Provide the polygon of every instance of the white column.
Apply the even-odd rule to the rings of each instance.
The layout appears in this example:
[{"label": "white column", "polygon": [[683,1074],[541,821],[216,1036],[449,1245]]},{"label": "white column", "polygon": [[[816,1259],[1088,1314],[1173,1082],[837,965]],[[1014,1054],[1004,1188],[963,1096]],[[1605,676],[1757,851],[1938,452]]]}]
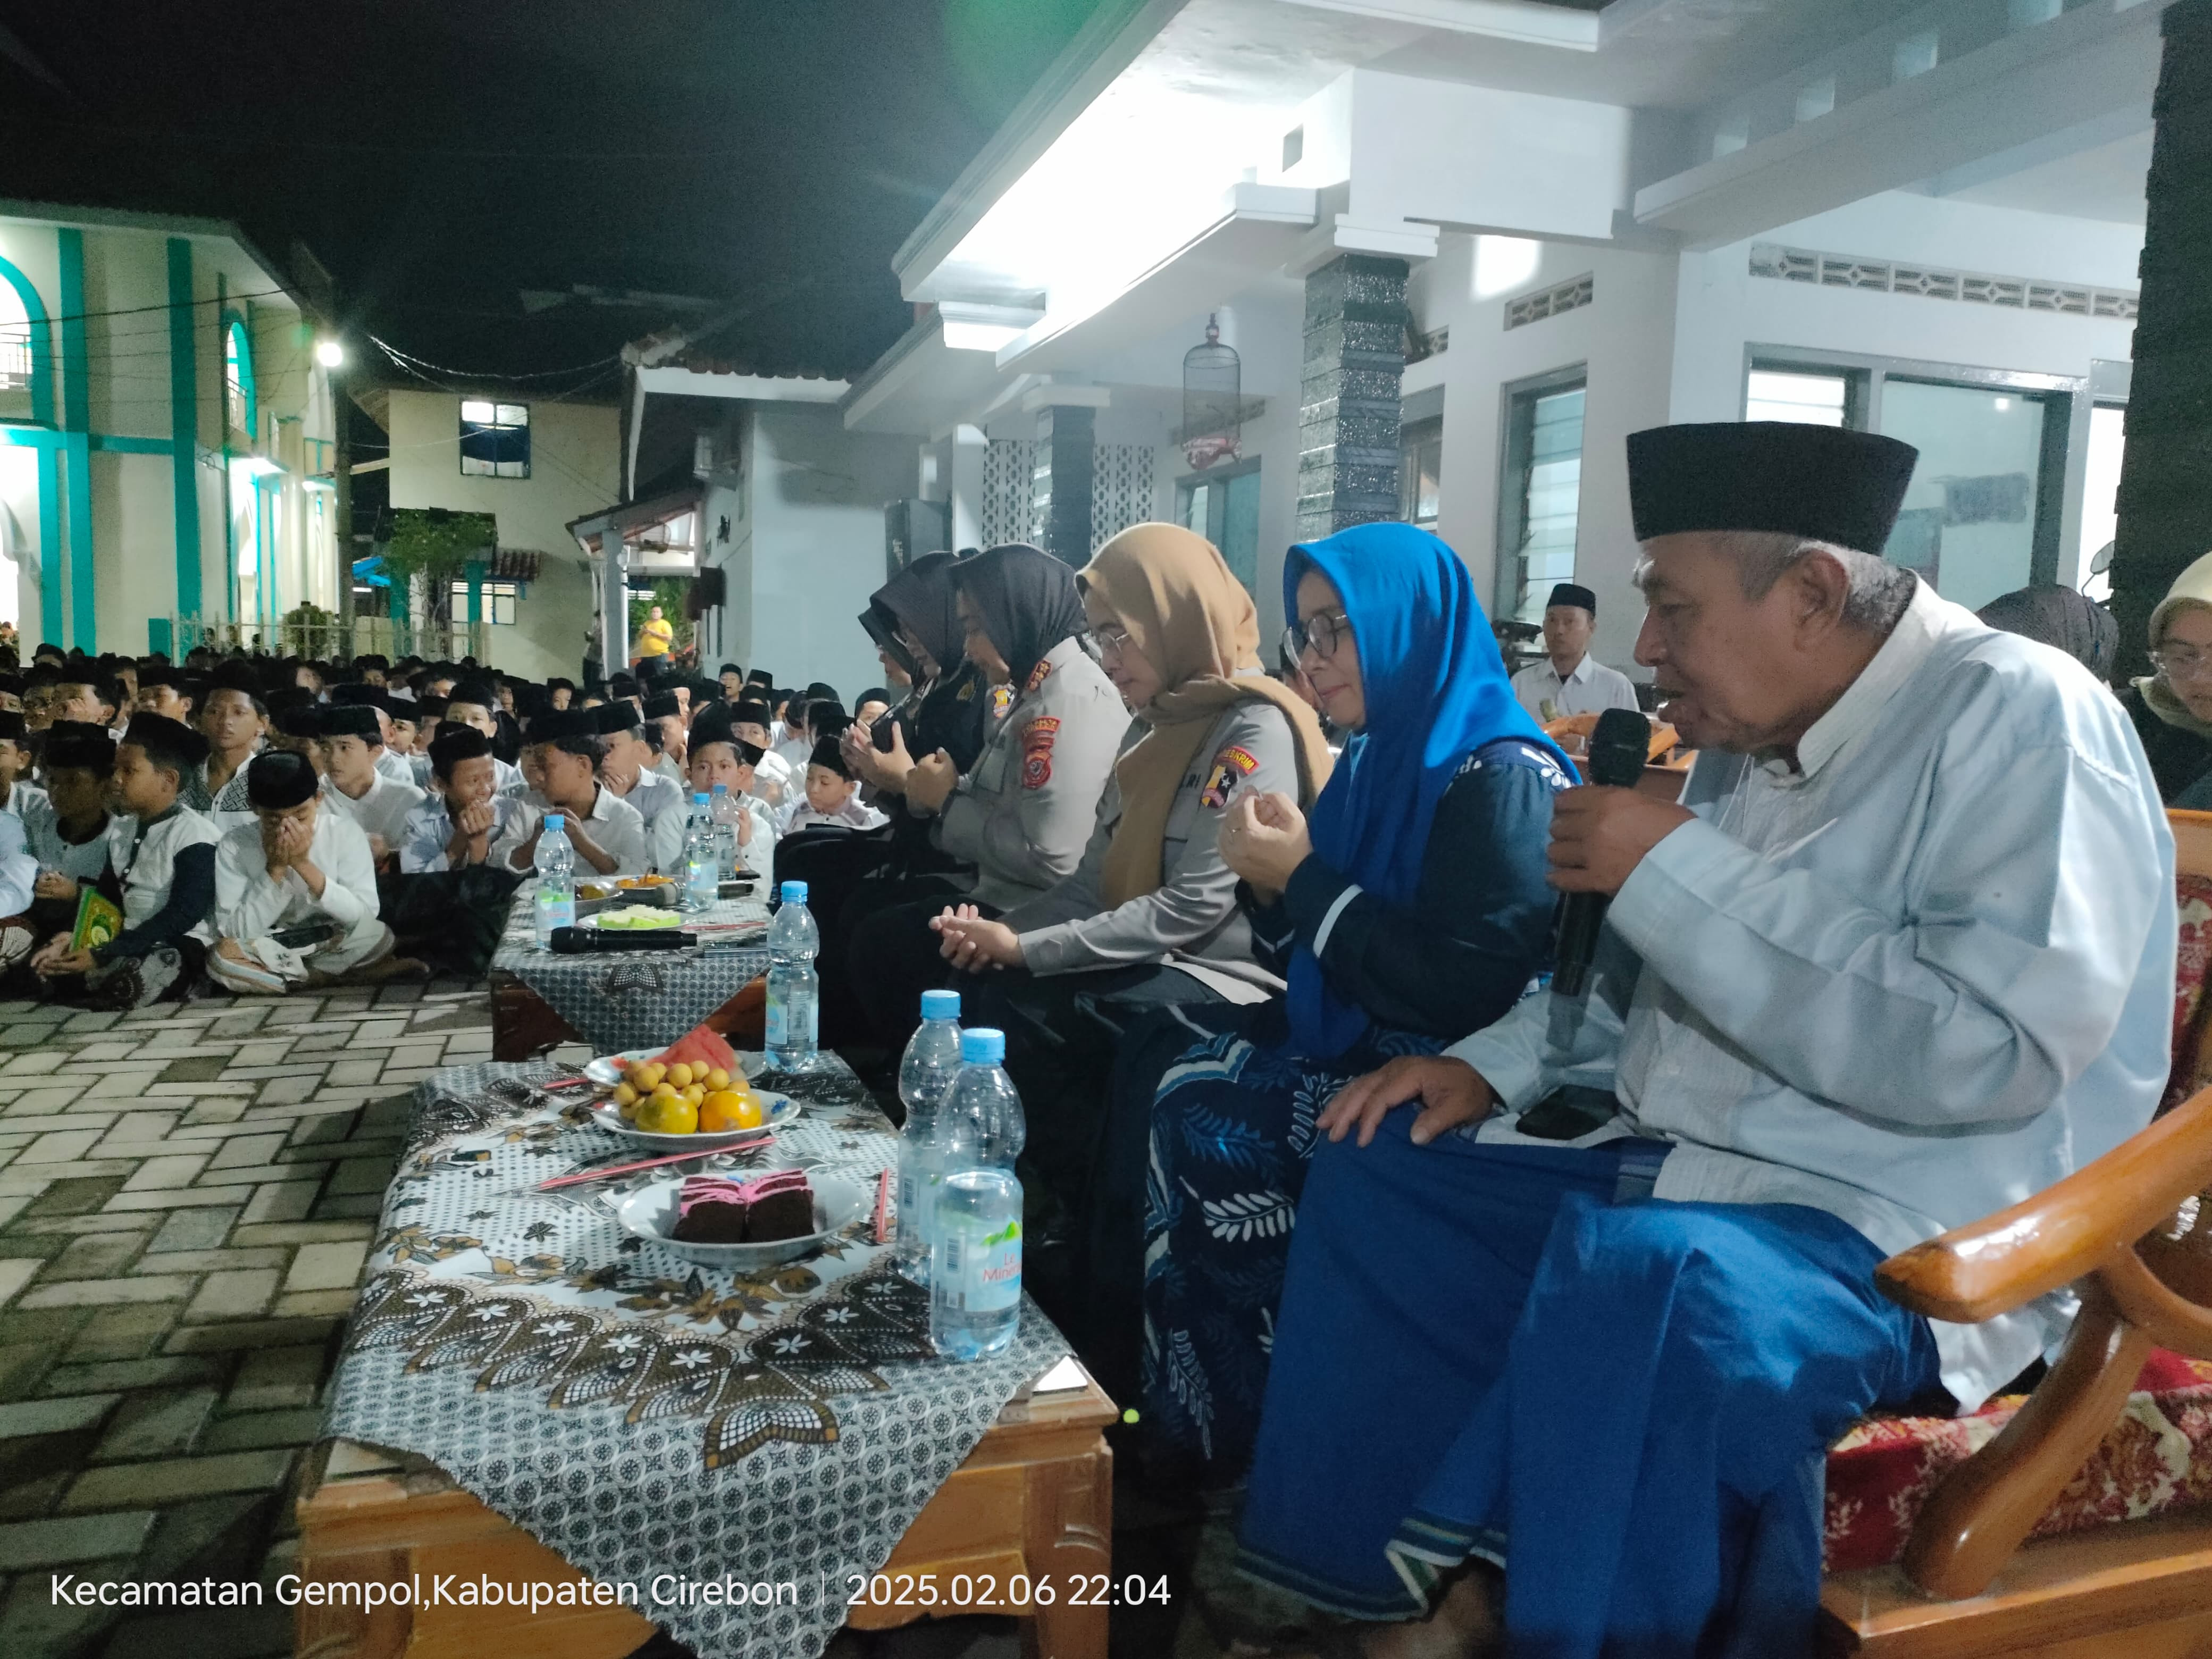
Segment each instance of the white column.
[{"label": "white column", "polygon": [[951,544],[953,550],[981,547],[984,466],[988,444],[987,435],[980,427],[964,424],[956,427],[944,447],[950,464],[939,474],[951,505]]},{"label": "white column", "polygon": [[628,667],[626,550],[617,533],[611,529],[603,535],[605,551],[600,566],[601,592],[601,635],[602,672],[610,678]]}]

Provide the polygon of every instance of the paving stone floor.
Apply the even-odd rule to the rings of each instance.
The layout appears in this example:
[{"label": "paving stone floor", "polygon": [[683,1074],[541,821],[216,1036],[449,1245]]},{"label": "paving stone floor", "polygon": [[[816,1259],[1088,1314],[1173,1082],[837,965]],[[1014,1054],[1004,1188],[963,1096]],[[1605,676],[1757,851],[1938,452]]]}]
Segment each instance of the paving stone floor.
[{"label": "paving stone floor", "polygon": [[[435,1067],[489,1058],[489,1006],[483,987],[438,981],[270,1000],[219,997],[120,1016],[0,1000],[0,1659],[251,1659],[292,1652],[291,1611],[271,1601],[259,1609],[143,1612],[53,1604],[52,1581],[276,1580],[297,1558],[292,1502],[402,1138],[414,1083]],[[1218,1653],[1185,1593],[1194,1532],[1116,1531],[1117,1566],[1175,1576],[1177,1605],[1115,1632],[1115,1651],[1210,1659]],[[830,1659],[1010,1659],[1018,1645],[1007,1620],[973,1619],[836,1640]],[[687,1651],[661,1638],[637,1659],[687,1659]]]},{"label": "paving stone floor", "polygon": [[483,989],[447,981],[270,1000],[217,998],[122,1016],[0,1001],[0,1650],[6,1659],[275,1655],[292,1649],[289,1608],[146,1614],[52,1604],[52,1574],[95,1580],[276,1577],[293,1561],[292,1488],[320,1422],[322,1397],[404,1131],[412,1085],[433,1067],[489,1057],[489,1011]]}]

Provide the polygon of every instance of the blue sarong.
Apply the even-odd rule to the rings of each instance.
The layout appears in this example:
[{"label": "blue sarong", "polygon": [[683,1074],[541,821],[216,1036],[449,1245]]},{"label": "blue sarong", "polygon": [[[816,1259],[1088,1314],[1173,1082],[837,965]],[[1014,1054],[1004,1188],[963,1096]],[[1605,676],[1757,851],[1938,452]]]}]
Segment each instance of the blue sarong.
[{"label": "blue sarong", "polygon": [[1872,1279],[1883,1253],[1840,1219],[1807,1206],[1666,1202],[1647,1198],[1654,1143],[1630,1141],[1589,1150],[1488,1146],[1459,1135],[1417,1149],[1405,1110],[1390,1114],[1370,1147],[1325,1144],[1314,1157],[1299,1212],[1241,1534],[1245,1570],[1329,1609],[1358,1619],[1419,1617],[1443,1572],[1479,1554],[1506,1565],[1509,1650],[1544,1659],[1790,1655],[1808,1650],[1817,1613],[1824,1450],[1854,1419],[1876,1407],[1924,1400],[1940,1388],[1936,1351],[1926,1322],[1885,1300]]}]

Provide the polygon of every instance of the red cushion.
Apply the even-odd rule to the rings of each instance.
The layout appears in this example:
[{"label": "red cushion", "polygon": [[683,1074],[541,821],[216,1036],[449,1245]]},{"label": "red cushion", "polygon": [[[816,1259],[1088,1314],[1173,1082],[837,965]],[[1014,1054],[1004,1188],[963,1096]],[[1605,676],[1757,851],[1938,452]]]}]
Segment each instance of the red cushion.
[{"label": "red cushion", "polygon": [[[2155,1350],[2142,1370],[2122,1420],[2029,1535],[2041,1538],[2212,1502],[2212,1364]],[[1996,1436],[2018,1409],[2026,1396],[2012,1395],[1991,1401],[1973,1414],[1959,1419],[1881,1417],[1862,1420],[1831,1448],[1826,1464],[1825,1563],[1831,1572],[1886,1565],[1899,1559],[1917,1515],[1942,1475]]]}]

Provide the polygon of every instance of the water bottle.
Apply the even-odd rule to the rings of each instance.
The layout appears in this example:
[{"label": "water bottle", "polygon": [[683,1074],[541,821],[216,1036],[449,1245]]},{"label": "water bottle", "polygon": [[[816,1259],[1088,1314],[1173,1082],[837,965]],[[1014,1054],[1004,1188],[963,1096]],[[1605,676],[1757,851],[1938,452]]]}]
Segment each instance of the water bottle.
[{"label": "water bottle", "polygon": [[1025,1121],[1018,1093],[1003,1067],[1006,1040],[1001,1031],[975,1027],[961,1033],[963,1063],[937,1115],[941,1176],[930,1231],[931,1338],[939,1354],[965,1363],[1007,1348],[1018,1331],[1020,1317],[1024,1192],[1013,1168],[1025,1140]]},{"label": "water bottle", "polygon": [[961,1065],[960,997],[955,990],[928,990],[921,994],[921,1023],[905,1049],[898,1073],[898,1092],[907,1111],[899,1150],[896,1237],[894,1258],[902,1272],[918,1282],[927,1283],[930,1249],[927,1230],[941,1174],[939,1142],[941,1104]]},{"label": "water bottle", "polygon": [[694,792],[684,844],[684,908],[696,912],[710,908],[718,900],[720,873],[713,843],[713,829],[708,815],[708,797],[704,792]]},{"label": "water bottle", "polygon": [[779,1070],[803,1072],[813,1069],[817,1048],[819,982],[813,963],[819,949],[818,928],[806,905],[808,884],[802,881],[787,881],[781,886],[781,902],[769,932],[767,945],[771,964],[767,976],[764,1045],[770,1064]]},{"label": "water bottle", "polygon": [[538,881],[535,902],[535,945],[539,950],[550,950],[554,929],[574,926],[576,919],[573,848],[564,831],[565,817],[558,813],[546,814],[533,859]]},{"label": "water bottle", "polygon": [[713,787],[710,810],[718,866],[724,879],[733,877],[739,872],[741,851],[738,842],[738,822],[746,811],[738,799],[729,792],[727,785],[717,782]]}]

